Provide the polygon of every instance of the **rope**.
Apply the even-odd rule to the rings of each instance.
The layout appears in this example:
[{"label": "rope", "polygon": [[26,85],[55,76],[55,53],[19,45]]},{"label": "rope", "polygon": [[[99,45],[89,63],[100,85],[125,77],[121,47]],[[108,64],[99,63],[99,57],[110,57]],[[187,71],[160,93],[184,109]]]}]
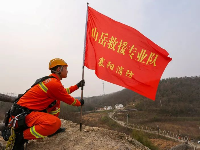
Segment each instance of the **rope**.
[{"label": "rope", "polygon": [[22,115],[23,114],[25,113],[22,113],[18,115],[11,119],[10,123],[9,121],[9,127],[12,123],[11,134],[7,142],[5,150],[12,150],[14,146],[15,142],[15,139],[16,137],[14,128],[16,124],[17,119],[18,121],[18,116]]},{"label": "rope", "polygon": [[11,131],[11,136],[9,138],[8,142],[7,142],[5,150],[12,150],[14,146],[15,140],[15,136],[16,138],[14,129],[12,126]]}]

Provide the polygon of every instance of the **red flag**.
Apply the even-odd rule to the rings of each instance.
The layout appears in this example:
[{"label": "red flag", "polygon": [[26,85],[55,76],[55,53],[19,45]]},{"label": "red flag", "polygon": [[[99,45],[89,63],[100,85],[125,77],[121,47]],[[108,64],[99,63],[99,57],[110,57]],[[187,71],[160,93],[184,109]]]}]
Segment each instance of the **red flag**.
[{"label": "red flag", "polygon": [[172,59],[168,56],[168,52],[154,43],[149,39],[135,29],[131,27],[118,22],[98,12],[90,7],[88,7],[88,17],[87,26],[86,43],[85,60],[84,65],[88,68],[94,70],[96,75],[101,79],[124,87],[134,91],[153,100],[155,100],[156,93],[159,82],[163,72],[168,64]]}]

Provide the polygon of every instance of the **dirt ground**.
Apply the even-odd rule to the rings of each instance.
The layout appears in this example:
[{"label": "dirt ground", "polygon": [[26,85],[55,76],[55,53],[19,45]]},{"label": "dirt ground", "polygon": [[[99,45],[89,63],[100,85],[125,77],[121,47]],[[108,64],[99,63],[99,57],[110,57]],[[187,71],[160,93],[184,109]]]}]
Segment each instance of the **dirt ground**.
[{"label": "dirt ground", "polygon": [[158,149],[165,150],[169,150],[171,148],[180,144],[180,142],[171,141],[162,139],[150,139],[150,141],[156,146],[160,148]]},{"label": "dirt ground", "polygon": [[[80,125],[76,123],[74,123],[70,121],[62,120],[62,126],[66,128],[66,131],[50,138],[47,137],[47,138],[35,141],[33,140],[28,142],[27,150],[39,150],[37,149],[44,150],[134,150],[147,150],[148,148],[144,146],[140,143],[129,136],[123,133],[106,129],[108,127],[100,121],[101,119],[105,114],[106,113],[89,113],[91,114],[84,115],[82,119],[83,119],[83,127],[81,133],[80,130]],[[159,147],[160,150],[168,150],[173,147],[180,144],[181,143],[170,140],[164,139],[152,138],[151,141],[155,146]],[[0,150],[1,150],[1,145],[5,145],[6,144],[0,136]],[[94,127],[84,126],[88,124]]]},{"label": "dirt ground", "polygon": [[[60,133],[52,137],[39,140],[35,141],[34,140],[30,141],[29,142],[27,146],[27,150],[39,150],[37,149],[44,150],[134,150],[148,150],[148,148],[147,148],[135,140],[126,135],[122,133],[101,128],[96,127],[92,127],[84,126],[84,124],[81,132],[80,131],[80,125],[72,122],[70,121],[62,120],[62,126],[66,128],[66,132]],[[3,142],[4,147],[5,146],[5,142]]]},{"label": "dirt ground", "polygon": [[[161,150],[168,150],[173,147],[178,145],[182,143],[170,140],[164,139],[152,138],[154,139],[150,139],[151,142]],[[93,123],[91,124],[96,124],[96,126],[98,122],[98,126],[106,128],[106,125],[104,124],[99,124],[100,120],[105,114],[103,113],[91,113],[86,115],[85,116],[84,114],[83,119],[86,124],[88,123],[89,124]]]}]

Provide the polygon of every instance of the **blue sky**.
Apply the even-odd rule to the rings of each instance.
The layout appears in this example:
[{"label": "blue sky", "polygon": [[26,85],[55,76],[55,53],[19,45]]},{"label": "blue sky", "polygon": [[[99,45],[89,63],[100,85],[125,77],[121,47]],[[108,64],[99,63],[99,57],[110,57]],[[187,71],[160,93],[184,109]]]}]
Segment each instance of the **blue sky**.
[{"label": "blue sky", "polygon": [[[68,69],[69,71],[68,78],[61,81],[66,88],[75,84],[81,79],[84,39],[86,16],[86,0],[75,0],[71,1],[59,0],[35,0],[33,1],[21,0],[0,1],[0,49],[1,53],[0,58],[0,67],[1,73],[0,92],[5,93],[22,93],[31,86],[36,79],[49,74],[48,65],[50,59],[58,57],[65,59],[69,65]],[[173,59],[166,68],[161,78],[191,76],[200,76],[200,70],[199,62],[200,50],[199,51],[200,44],[200,23],[199,16],[200,12],[199,8],[200,4],[200,0],[108,0],[88,0],[89,6],[109,17],[115,20],[130,26],[138,30],[154,42],[169,52],[169,56]],[[94,71],[85,68],[85,74],[86,86],[84,90],[84,96],[93,96],[103,94],[103,81],[96,77]],[[107,82],[104,82],[105,90],[106,94],[118,91],[124,88]],[[80,90],[71,95],[74,96],[80,96]]]}]

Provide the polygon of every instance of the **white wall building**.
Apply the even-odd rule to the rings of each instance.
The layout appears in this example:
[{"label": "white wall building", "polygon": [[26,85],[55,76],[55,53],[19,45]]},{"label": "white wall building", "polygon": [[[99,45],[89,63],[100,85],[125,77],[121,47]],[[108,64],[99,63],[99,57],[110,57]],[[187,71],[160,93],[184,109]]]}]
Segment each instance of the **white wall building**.
[{"label": "white wall building", "polygon": [[104,110],[112,110],[112,106],[104,106]]},{"label": "white wall building", "polygon": [[115,109],[123,109],[124,108],[122,104],[116,104],[115,107]]}]

